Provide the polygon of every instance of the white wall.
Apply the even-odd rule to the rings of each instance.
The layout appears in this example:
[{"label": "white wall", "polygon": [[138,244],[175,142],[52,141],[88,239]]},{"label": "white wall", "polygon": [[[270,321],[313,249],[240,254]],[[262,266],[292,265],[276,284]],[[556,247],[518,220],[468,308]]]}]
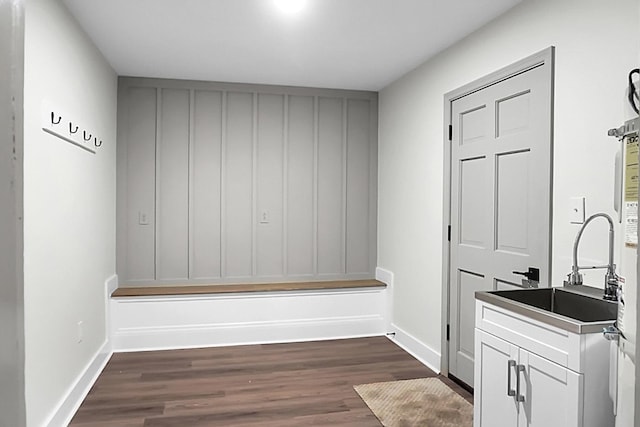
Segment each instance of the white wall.
[{"label": "white wall", "polygon": [[[573,196],[587,196],[587,214],[603,211],[613,214],[613,163],[618,144],[606,134],[608,129],[619,126],[628,116],[625,95],[627,72],[635,66],[639,46],[637,0],[606,2],[598,0],[526,0],[521,4],[381,91],[379,118],[379,183],[378,266],[392,271],[395,276],[394,323],[414,336],[436,352],[441,352],[441,322],[443,195],[443,97],[445,93],[550,46],[556,46],[553,248],[553,283],[559,286],[570,269],[572,243],[579,226],[569,224],[569,199]],[[580,248],[581,263],[593,262],[606,263],[606,222],[598,220],[589,227]],[[587,273],[585,281],[602,287],[603,271]],[[616,258],[619,262],[621,234],[618,225]]]},{"label": "white wall", "polygon": [[0,237],[0,299],[0,336],[2,340],[0,347],[0,427],[20,427],[24,425],[25,415],[24,378],[22,374],[24,365],[23,295],[22,266],[22,228],[21,224],[22,186],[22,89],[23,67],[22,61],[24,18],[24,4],[20,1],[13,2],[0,2],[0,147]]},{"label": "white wall", "polygon": [[[115,171],[117,79],[113,71],[60,2],[53,0],[28,0],[26,6],[25,37],[24,127],[25,139],[24,201],[25,347],[26,355],[25,370],[27,426],[42,426],[53,414],[76,381],[105,342],[105,280],[115,273]],[[103,145],[95,155],[41,131],[41,102],[47,99],[54,107],[63,109],[93,132],[102,136]],[[83,323],[83,340],[78,342],[78,321]]]}]

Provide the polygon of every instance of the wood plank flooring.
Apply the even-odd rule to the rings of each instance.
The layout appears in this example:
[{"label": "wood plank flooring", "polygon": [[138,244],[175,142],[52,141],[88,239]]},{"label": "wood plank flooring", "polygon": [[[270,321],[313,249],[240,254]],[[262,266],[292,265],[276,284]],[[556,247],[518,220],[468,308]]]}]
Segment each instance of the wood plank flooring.
[{"label": "wood plank flooring", "polygon": [[[300,426],[380,426],[379,422],[351,387],[357,384],[436,376],[435,374],[385,337],[284,344],[276,344],[114,354],[73,419],[70,426],[133,427],[187,426],[277,427]],[[473,396],[447,379],[442,379],[470,402]]]}]

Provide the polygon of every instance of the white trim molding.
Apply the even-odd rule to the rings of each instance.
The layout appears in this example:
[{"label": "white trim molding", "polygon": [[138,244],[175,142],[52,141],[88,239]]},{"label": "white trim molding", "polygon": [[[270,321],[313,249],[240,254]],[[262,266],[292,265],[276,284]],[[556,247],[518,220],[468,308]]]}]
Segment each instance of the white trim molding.
[{"label": "white trim molding", "polygon": [[379,288],[366,288],[319,291],[305,291],[168,296],[112,298],[110,302],[112,345],[117,352],[256,344],[321,340],[370,336],[380,336],[386,334],[386,290]]},{"label": "white trim molding", "polygon": [[400,347],[416,358],[416,359],[435,372],[440,374],[441,358],[441,354],[428,346],[410,334],[394,324],[394,272],[380,267],[376,267],[376,279],[386,284],[386,300],[385,315],[386,321],[385,326],[388,338]]},{"label": "white trim molding", "polygon": [[118,277],[115,273],[105,281],[105,334],[108,345],[109,351],[112,351],[112,343],[113,341],[111,335],[111,296],[118,287],[119,282]]},{"label": "white trim molding", "polygon": [[70,422],[109,360],[112,354],[108,340],[106,340],[70,388],[66,392],[48,421],[45,425],[51,427],[67,426]]},{"label": "white trim molding", "polygon": [[110,296],[118,286],[118,277],[114,274],[105,280],[104,284],[105,298],[105,340],[73,384],[67,391],[52,414],[49,420],[45,425],[51,427],[65,426],[69,424],[80,406],[88,394],[93,385],[113,354],[111,340],[109,334],[110,304],[109,305]]},{"label": "white trim molding", "polygon": [[[442,143],[444,156],[443,178],[442,271],[441,298],[442,304],[440,329],[442,354],[440,367],[442,372],[448,376],[449,370],[449,356],[451,343],[455,342],[455,337],[458,333],[450,314],[451,298],[452,269],[456,270],[451,258],[451,240],[455,240],[456,224],[452,224],[452,147],[451,136],[453,121],[453,105],[454,101],[525,72],[540,67],[544,70],[545,82],[542,91],[546,91],[545,95],[548,102],[547,120],[541,130],[543,138],[548,144],[545,148],[548,162],[542,162],[536,172],[542,177],[549,178],[549,197],[540,197],[540,204],[546,203],[549,209],[542,209],[543,212],[551,212],[550,208],[553,197],[553,171],[550,167],[553,163],[553,138],[555,47],[551,46],[534,54],[449,92],[444,94],[444,102],[443,139]],[[552,248],[552,219],[550,215],[546,224],[548,249],[543,257],[543,264],[538,265],[544,273],[541,278],[540,287],[548,287],[551,282]],[[450,325],[452,337],[451,341],[447,340],[447,329]]]},{"label": "white trim molding", "polygon": [[389,338],[400,347],[416,358],[416,359],[435,372],[439,374],[440,372],[441,354],[428,346],[407,332],[395,325],[392,325],[393,333]]},{"label": "white trim molding", "polygon": [[386,284],[386,306],[385,311],[386,325],[385,325],[387,334],[393,330],[392,326],[394,318],[393,314],[394,300],[394,274],[390,271],[380,267],[376,267],[376,273],[375,278],[380,281]]}]

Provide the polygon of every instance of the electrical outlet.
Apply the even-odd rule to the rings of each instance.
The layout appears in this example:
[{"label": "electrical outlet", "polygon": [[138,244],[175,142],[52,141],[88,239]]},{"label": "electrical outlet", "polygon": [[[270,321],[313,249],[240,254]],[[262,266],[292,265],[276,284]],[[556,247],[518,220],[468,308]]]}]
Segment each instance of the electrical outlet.
[{"label": "electrical outlet", "polygon": [[139,225],[147,225],[149,224],[149,220],[147,212],[139,211],[138,215],[139,219]]},{"label": "electrical outlet", "polygon": [[78,321],[77,324],[77,342],[80,343],[83,341],[83,321]]},{"label": "electrical outlet", "polygon": [[585,197],[572,197],[570,200],[570,211],[569,213],[570,223],[575,224],[583,224],[585,220]]}]

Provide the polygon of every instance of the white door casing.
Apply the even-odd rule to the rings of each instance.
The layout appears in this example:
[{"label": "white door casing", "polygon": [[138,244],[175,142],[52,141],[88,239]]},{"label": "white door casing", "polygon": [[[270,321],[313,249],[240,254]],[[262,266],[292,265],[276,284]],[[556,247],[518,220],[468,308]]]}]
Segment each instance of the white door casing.
[{"label": "white door casing", "polygon": [[553,86],[552,71],[553,48],[551,48],[447,95],[451,139],[449,147],[449,210],[446,215],[450,222],[450,242],[446,242],[448,265],[445,278],[447,284],[449,336],[447,365],[445,371],[473,387],[474,333],[474,314],[475,292],[521,286],[523,277],[513,272],[527,272],[532,267],[540,271],[539,286],[549,286],[551,245],[552,93]]}]

